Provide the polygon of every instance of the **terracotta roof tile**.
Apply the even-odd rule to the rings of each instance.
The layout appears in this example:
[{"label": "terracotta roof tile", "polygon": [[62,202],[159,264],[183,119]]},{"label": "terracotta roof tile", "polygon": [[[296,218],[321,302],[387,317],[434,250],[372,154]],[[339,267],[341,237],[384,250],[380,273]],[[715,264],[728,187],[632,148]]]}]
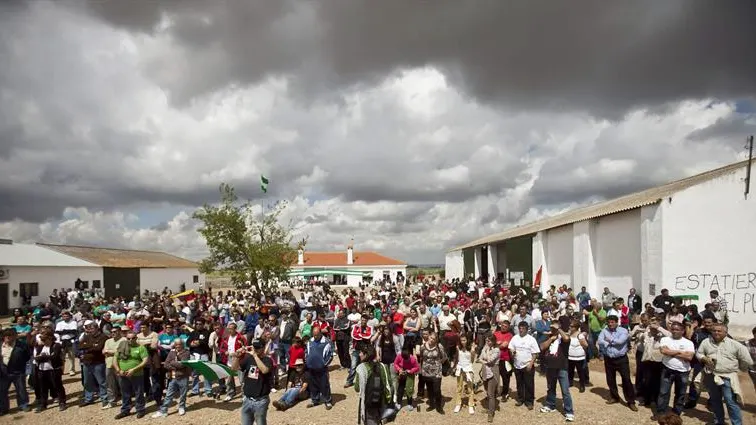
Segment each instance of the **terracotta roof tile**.
[{"label": "terracotta roof tile", "polygon": [[169,254],[162,252],[106,248],[66,245],[59,245],[39,243],[37,245],[105,267],[124,268],[197,268],[198,264],[194,262]]},{"label": "terracotta roof tile", "polygon": [[406,263],[374,252],[361,252],[355,251],[353,255],[354,264],[350,265],[347,264],[347,255],[346,251],[340,252],[309,252],[305,251],[304,256],[304,267],[333,266],[383,266],[406,265]]}]

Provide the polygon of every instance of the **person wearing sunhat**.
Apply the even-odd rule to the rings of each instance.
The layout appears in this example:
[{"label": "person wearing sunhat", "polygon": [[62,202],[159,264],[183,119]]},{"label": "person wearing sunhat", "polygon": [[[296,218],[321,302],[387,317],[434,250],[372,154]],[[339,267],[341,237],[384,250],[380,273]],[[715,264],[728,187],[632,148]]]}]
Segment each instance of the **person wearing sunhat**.
[{"label": "person wearing sunhat", "polygon": [[279,400],[273,402],[274,407],[279,410],[284,411],[294,406],[299,401],[305,400],[309,397],[308,384],[311,378],[309,373],[305,368],[305,361],[301,358],[294,361],[294,367],[289,371],[287,379],[288,387]]}]

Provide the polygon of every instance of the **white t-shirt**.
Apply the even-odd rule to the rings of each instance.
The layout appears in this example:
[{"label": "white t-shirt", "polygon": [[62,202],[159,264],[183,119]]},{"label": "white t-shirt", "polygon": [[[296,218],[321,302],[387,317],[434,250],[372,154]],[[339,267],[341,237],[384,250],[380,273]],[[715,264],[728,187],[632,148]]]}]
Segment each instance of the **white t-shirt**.
[{"label": "white t-shirt", "polygon": [[516,369],[522,369],[526,367],[529,362],[533,359],[534,355],[540,354],[540,348],[537,342],[533,336],[529,334],[523,337],[518,334],[512,338],[508,345],[509,349],[515,352],[514,365]]},{"label": "white t-shirt", "polygon": [[578,361],[586,359],[586,354],[585,350],[579,341],[585,340],[585,336],[582,332],[575,336],[571,336],[569,349],[568,354],[569,360]]},{"label": "white t-shirt", "polygon": [[[671,337],[663,337],[660,342],[660,348],[665,347],[674,350],[693,353],[695,350],[693,342],[683,337],[679,339],[674,339]],[[691,368],[689,361],[675,357],[664,355],[662,359],[662,362],[664,366],[675,371],[682,372],[688,372]]]}]

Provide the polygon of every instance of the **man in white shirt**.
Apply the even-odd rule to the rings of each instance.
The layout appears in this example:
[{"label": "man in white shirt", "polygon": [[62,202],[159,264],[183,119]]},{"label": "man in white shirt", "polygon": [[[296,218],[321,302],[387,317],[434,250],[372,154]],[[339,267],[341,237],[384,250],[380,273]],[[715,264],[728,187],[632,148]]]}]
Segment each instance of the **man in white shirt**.
[{"label": "man in white shirt", "polygon": [[684,331],[683,324],[674,321],[670,326],[671,336],[662,338],[660,342],[660,350],[663,355],[662,361],[663,367],[660,387],[656,410],[657,415],[663,415],[667,410],[673,384],[676,390],[673,406],[673,413],[680,415],[684,407],[688,384],[689,372],[691,368],[690,363],[695,353],[694,343],[683,337]]},{"label": "man in white shirt", "polygon": [[529,327],[527,323],[523,321],[518,324],[518,334],[513,337],[509,343],[508,347],[514,360],[514,372],[516,380],[518,399],[515,406],[521,406],[525,404],[529,410],[533,410],[534,402],[534,363],[537,356],[540,352],[539,345],[533,336],[528,333]]}]

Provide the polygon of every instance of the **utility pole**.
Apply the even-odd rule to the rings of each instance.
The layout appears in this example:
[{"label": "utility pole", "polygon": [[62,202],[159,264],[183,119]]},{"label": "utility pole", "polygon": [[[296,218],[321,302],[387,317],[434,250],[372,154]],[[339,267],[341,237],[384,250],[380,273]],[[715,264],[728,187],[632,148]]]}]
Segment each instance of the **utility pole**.
[{"label": "utility pole", "polygon": [[744,195],[747,200],[750,190],[751,177],[752,167],[753,154],[754,142],[754,136],[752,135],[747,138],[748,157],[748,161],[746,167],[747,172],[745,180],[745,188]]}]

